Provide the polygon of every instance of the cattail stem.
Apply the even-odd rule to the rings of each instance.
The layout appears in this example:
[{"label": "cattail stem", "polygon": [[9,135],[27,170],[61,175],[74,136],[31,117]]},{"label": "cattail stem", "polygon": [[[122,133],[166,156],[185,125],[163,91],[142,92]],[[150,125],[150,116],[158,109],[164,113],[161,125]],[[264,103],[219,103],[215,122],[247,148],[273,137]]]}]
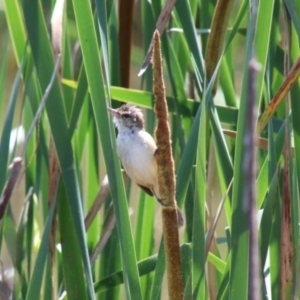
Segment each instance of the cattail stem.
[{"label": "cattail stem", "polygon": [[[216,67],[220,59],[222,52],[224,48],[224,42],[227,30],[229,19],[235,0],[222,1],[217,1],[211,25],[211,31],[208,40],[206,49],[205,60],[206,76],[209,83],[212,77]],[[215,94],[217,90],[218,80],[215,81],[213,88],[213,94]]]},{"label": "cattail stem", "polygon": [[155,31],[153,39],[154,44],[152,61],[153,65],[153,78],[155,101],[155,110],[158,120],[158,124],[155,132],[157,145],[158,149],[155,155],[157,166],[160,199],[163,206],[162,211],[163,229],[166,258],[169,298],[172,300],[183,299],[183,289],[180,259],[178,227],[177,207],[175,197],[175,183],[174,162],[172,152],[170,136],[170,130],[168,120],[168,109],[165,94],[165,87],[163,78],[162,63],[160,44],[160,36],[158,31]]}]

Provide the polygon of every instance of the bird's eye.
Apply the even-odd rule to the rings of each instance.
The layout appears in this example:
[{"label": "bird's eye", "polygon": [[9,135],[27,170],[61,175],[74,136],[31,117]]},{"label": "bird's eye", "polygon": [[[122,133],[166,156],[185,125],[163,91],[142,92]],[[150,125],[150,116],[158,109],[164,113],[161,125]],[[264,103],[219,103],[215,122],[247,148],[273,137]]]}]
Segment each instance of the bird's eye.
[{"label": "bird's eye", "polygon": [[123,117],[127,119],[128,118],[130,117],[130,114],[126,113],[122,115],[124,116]]}]

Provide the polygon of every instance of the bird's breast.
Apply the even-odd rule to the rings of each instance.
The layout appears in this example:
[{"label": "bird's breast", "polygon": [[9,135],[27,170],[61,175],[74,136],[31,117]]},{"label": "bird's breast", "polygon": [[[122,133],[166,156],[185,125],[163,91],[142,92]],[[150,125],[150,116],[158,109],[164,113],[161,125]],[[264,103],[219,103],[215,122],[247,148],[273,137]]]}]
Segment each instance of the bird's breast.
[{"label": "bird's breast", "polygon": [[137,184],[152,188],[156,183],[157,179],[156,170],[156,164],[154,156],[154,153],[156,149],[156,145],[151,135],[144,130],[134,131],[128,131],[129,132],[124,132],[118,135],[117,142],[117,149],[118,155],[122,163],[124,169],[130,178]]}]

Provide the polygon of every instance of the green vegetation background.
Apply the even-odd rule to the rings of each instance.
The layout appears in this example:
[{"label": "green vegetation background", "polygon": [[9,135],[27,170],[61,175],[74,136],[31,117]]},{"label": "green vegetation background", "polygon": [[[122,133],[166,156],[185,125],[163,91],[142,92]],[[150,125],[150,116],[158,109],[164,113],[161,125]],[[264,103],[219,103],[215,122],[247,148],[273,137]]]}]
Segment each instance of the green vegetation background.
[{"label": "green vegetation background", "polygon": [[[119,48],[119,23],[126,15],[119,15],[117,1],[93,1],[69,0],[63,12],[61,72],[64,83],[57,77],[50,92],[46,106],[27,147],[22,171],[1,223],[0,240],[2,268],[0,291],[3,299],[12,292],[13,299],[112,299],[167,299],[167,286],[164,277],[164,258],[159,205],[129,182],[124,186],[119,162],[115,149],[115,131],[106,106],[118,107],[123,102],[129,102],[144,108],[147,130],[152,133],[155,127],[155,118],[153,113],[152,76],[150,66],[140,79],[137,75],[149,46],[162,5],[161,1],[136,1],[132,25],[133,37],[131,44],[130,89],[121,88],[121,79]],[[251,245],[259,249],[259,291],[262,299],[290,299],[299,297],[299,251],[300,117],[300,85],[297,81],[289,96],[290,106],[283,102],[261,135],[266,141],[264,149],[256,148],[257,159],[255,185],[258,244],[249,245],[249,225],[243,192],[249,183],[243,172],[243,165],[248,158],[243,139],[248,125],[245,121],[249,111],[247,107],[249,62],[253,54],[260,65],[255,81],[256,101],[259,116],[279,89],[286,75],[286,60],[292,66],[299,57],[300,25],[299,21],[300,3],[292,0],[236,1],[233,5],[223,48],[225,49],[217,66],[219,73],[217,94],[212,96],[212,82],[206,76],[204,60],[209,31],[216,5],[215,1],[178,0],[162,38],[162,44],[177,182],[177,202],[185,213],[185,226],[180,232],[185,299],[247,299],[253,294],[249,272],[249,256]],[[4,188],[13,158],[21,154],[22,132],[26,135],[53,73],[54,57],[50,37],[50,19],[56,2],[49,0],[3,0],[4,10],[0,11],[0,109],[0,192]],[[208,244],[207,234],[223,196],[226,201],[208,254],[206,248]],[[290,227],[288,250],[282,246],[283,203],[288,203],[290,210],[288,221]],[[94,202],[104,200],[87,230],[84,219]],[[61,172],[55,176],[49,156],[53,154],[52,141],[55,147]],[[282,278],[285,250],[290,254],[290,275]],[[99,197],[105,192],[102,183],[107,172],[112,193],[104,198]],[[102,251],[91,264],[90,257],[99,241]],[[55,256],[49,251],[50,235],[56,241]],[[53,196],[49,200],[50,190],[49,185],[55,183]],[[20,140],[10,133],[18,127]],[[225,136],[224,129],[233,131],[234,137]],[[284,147],[289,150],[287,157],[282,155]],[[51,233],[52,220],[56,220],[56,226]],[[251,7],[252,3],[257,10],[257,19]],[[233,178],[233,184],[227,195],[227,190]]]}]

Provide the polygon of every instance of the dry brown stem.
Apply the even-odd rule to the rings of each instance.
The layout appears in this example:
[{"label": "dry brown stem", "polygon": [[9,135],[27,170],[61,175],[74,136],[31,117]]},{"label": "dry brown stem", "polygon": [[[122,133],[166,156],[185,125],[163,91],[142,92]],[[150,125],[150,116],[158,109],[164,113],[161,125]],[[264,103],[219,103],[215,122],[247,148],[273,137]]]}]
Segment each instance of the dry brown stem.
[{"label": "dry brown stem", "polygon": [[0,199],[0,221],[2,221],[6,208],[10,198],[13,191],[19,175],[23,161],[23,157],[15,157],[10,167],[11,172],[9,177],[2,192]]},{"label": "dry brown stem", "polygon": [[160,47],[160,36],[158,31],[155,31],[153,40],[154,42],[152,64],[153,62],[153,80],[155,100],[155,110],[158,120],[158,124],[155,132],[157,145],[158,149],[155,155],[157,166],[160,199],[163,206],[162,212],[163,222],[163,231],[164,235],[168,284],[169,296],[171,300],[183,299],[183,287],[180,261],[179,240],[177,223],[178,223],[177,209],[175,197],[175,182],[174,164],[171,145],[170,134],[170,130],[168,122],[168,109],[165,94],[165,87],[163,77],[161,52]]},{"label": "dry brown stem", "polygon": [[[235,0],[223,1],[219,0],[217,2],[213,17],[211,26],[211,30],[208,41],[205,55],[206,73],[209,82],[213,74],[221,56],[224,46],[225,35],[226,35],[230,14]],[[214,84],[213,90],[213,94],[215,94],[217,87],[217,79]]]}]

